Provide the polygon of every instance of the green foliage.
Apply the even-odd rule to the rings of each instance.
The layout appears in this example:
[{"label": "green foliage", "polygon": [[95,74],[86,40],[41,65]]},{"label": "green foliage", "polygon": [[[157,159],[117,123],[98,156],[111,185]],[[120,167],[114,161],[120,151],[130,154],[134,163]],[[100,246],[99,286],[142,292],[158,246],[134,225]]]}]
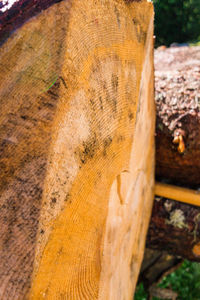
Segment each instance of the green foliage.
[{"label": "green foliage", "polygon": [[181,266],[181,267],[163,279],[161,284],[159,284],[159,287],[166,288],[170,287],[170,288],[178,293],[178,300],[200,300],[200,264],[196,263],[192,263],[186,260],[185,260]]},{"label": "green foliage", "polygon": [[200,40],[198,41],[197,41],[189,43],[190,46],[200,46]]},{"label": "green foliage", "polygon": [[200,37],[200,0],[154,0],[155,12],[155,25],[156,45],[162,45],[160,44],[168,45],[174,42],[183,43],[185,42],[198,40]]},{"label": "green foliage", "polygon": [[[174,291],[177,292],[178,296],[177,300],[200,300],[200,264],[198,263],[192,262],[185,260],[181,266],[174,272],[163,278],[162,282],[158,285],[159,287],[164,288],[169,288]],[[147,298],[144,288],[142,284],[140,284],[137,288],[134,300],[146,300]],[[161,300],[155,297],[154,296],[153,300]]]},{"label": "green foliage", "polygon": [[141,283],[137,286],[135,295],[134,300],[146,300],[147,298],[147,293],[145,291],[144,287],[142,283]]}]

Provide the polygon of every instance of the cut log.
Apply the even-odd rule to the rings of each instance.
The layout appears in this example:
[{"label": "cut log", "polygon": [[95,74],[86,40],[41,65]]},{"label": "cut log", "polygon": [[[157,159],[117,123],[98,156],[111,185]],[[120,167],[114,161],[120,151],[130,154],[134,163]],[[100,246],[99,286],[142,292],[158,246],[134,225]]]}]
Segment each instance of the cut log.
[{"label": "cut log", "polygon": [[139,283],[140,281],[142,282],[144,286],[146,291],[150,291],[151,287],[157,285],[160,281],[166,274],[170,273],[175,270],[174,269],[178,268],[183,261],[184,260],[180,257],[174,256],[170,254],[163,250],[162,251],[158,250],[154,250],[147,248],[146,248],[144,257],[143,262],[141,268],[139,279]]},{"label": "cut log", "polygon": [[147,243],[147,247],[156,250],[164,250],[171,254],[180,256],[187,259],[200,262],[200,207],[190,205],[161,197],[156,197],[154,204],[150,225],[148,233]]},{"label": "cut log", "polygon": [[194,187],[196,188],[200,186],[200,96],[200,47],[185,47],[181,48],[172,48],[161,51],[157,50],[155,53],[155,80],[157,116],[156,135],[156,175],[158,180],[167,179],[167,181],[175,185],[182,184],[183,186]]},{"label": "cut log", "polygon": [[[164,180],[175,185],[180,185],[187,187],[199,188],[200,180],[200,125],[199,98],[200,86],[199,82],[200,62],[200,47],[185,47],[181,48],[173,48],[155,52],[155,79],[157,118],[156,131],[156,175],[159,180]],[[147,246],[153,249],[164,250],[174,255],[178,255],[191,260],[200,261],[199,251],[200,247],[200,207],[186,204],[170,200],[170,193],[165,198],[161,197],[156,197],[157,201],[155,201],[148,235]],[[176,201],[184,197],[186,201],[191,201],[193,197],[186,193],[181,194],[178,188],[176,194]],[[198,195],[194,193],[196,199]],[[171,195],[175,196],[173,191]]]},{"label": "cut log", "polygon": [[0,45],[17,29],[21,27],[26,21],[35,16],[43,10],[47,9],[52,5],[61,1],[63,0],[37,0],[33,1],[21,0],[8,0],[0,3],[0,26],[1,24],[0,31]]},{"label": "cut log", "polygon": [[0,61],[1,66],[0,75],[1,114],[0,119],[0,194],[1,198],[0,233],[0,298],[5,300],[26,299],[100,299],[118,300],[131,299],[140,269],[153,199],[154,173],[154,124],[153,73],[153,4],[145,1],[104,0],[100,1],[73,0],[53,4],[26,22],[2,42]]}]

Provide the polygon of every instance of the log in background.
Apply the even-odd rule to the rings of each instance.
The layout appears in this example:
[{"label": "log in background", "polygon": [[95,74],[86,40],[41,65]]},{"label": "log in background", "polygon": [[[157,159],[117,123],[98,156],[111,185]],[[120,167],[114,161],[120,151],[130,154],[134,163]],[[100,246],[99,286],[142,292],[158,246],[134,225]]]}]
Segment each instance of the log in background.
[{"label": "log in background", "polygon": [[[156,113],[157,117],[156,124],[156,176],[158,180],[175,185],[197,189],[200,187],[200,47],[177,47],[162,50],[162,48],[155,51],[155,91]],[[147,241],[147,247],[158,250],[163,251],[195,261],[200,261],[200,208],[159,197],[154,203]],[[185,150],[181,153],[178,150],[178,144],[173,143],[174,137],[178,135],[182,135]]]},{"label": "log in background", "polygon": [[[180,185],[197,188],[200,186],[200,47],[178,47],[162,50],[155,50],[155,97],[157,117],[156,124],[156,175],[158,180],[165,179],[175,185]],[[181,154],[178,150],[178,145],[173,143],[174,136],[182,135],[184,151]]]}]

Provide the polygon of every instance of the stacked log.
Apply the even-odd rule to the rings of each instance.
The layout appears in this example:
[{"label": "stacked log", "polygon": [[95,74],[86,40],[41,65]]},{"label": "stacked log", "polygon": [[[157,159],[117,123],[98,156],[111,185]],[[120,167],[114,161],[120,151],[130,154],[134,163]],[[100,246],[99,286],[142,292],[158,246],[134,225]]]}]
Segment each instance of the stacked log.
[{"label": "stacked log", "polygon": [[153,80],[153,4],[146,1],[102,0],[104,1],[80,0],[46,1],[26,1],[20,0],[8,11],[2,12],[0,17],[2,21],[0,87],[1,106],[0,127],[0,164],[1,168],[0,181],[1,212],[0,219],[0,298],[5,300],[26,299],[116,299],[120,300],[132,298],[142,259],[153,200],[154,175],[154,117]]},{"label": "stacked log", "polygon": [[[157,180],[172,184],[175,186],[188,187],[194,190],[194,193],[199,194],[200,176],[200,70],[200,47],[178,47],[161,50],[159,49],[155,51],[155,89],[156,111],[157,116],[156,125],[156,176]],[[171,254],[176,255],[195,261],[200,261],[200,203],[195,205],[186,204],[162,197],[156,197],[155,200],[148,234],[147,247],[159,250],[164,250]],[[188,196],[188,202],[190,202],[190,196]]]},{"label": "stacked log", "polygon": [[176,185],[182,185],[197,188],[200,186],[200,112],[200,47],[183,47],[179,48],[169,48],[162,51],[156,50],[155,53],[155,96],[157,116],[156,129],[156,175],[158,180],[168,179],[166,180]]}]

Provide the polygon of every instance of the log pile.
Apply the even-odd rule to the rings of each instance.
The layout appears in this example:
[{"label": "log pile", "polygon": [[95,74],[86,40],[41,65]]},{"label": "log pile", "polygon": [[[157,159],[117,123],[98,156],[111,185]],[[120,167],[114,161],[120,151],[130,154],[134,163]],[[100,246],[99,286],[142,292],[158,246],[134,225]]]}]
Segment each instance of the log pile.
[{"label": "log pile", "polygon": [[[155,51],[155,95],[157,116],[156,125],[156,176],[158,180],[173,184],[196,189],[199,194],[200,176],[200,47],[182,47],[180,48],[172,48]],[[172,254],[181,256],[190,260],[200,261],[200,207],[182,203],[161,197],[156,197],[155,200],[147,240],[147,247],[154,249],[165,250]]]},{"label": "log pile", "polygon": [[[200,47],[167,48],[161,47],[155,51],[155,96],[157,120],[156,125],[156,174],[157,180],[172,184],[173,190],[178,185],[182,187],[194,188],[195,194],[199,194],[200,174]],[[154,287],[163,277],[172,272],[180,265],[184,258],[194,261],[200,262],[200,207],[181,203],[164,197],[156,196],[155,198],[147,240],[145,255],[140,275],[140,279],[143,283],[150,296],[156,296],[158,289]],[[158,298],[166,299],[170,290],[162,290]],[[176,192],[176,199],[181,199],[181,195]],[[168,298],[172,299],[173,294]],[[184,199],[190,201],[193,199]]]},{"label": "log pile", "polygon": [[155,51],[155,95],[157,116],[156,133],[156,175],[158,179],[165,179],[174,184],[183,184],[184,186],[197,187],[200,185],[200,99],[200,47],[183,47],[179,48],[170,48],[162,51],[158,50]]}]

